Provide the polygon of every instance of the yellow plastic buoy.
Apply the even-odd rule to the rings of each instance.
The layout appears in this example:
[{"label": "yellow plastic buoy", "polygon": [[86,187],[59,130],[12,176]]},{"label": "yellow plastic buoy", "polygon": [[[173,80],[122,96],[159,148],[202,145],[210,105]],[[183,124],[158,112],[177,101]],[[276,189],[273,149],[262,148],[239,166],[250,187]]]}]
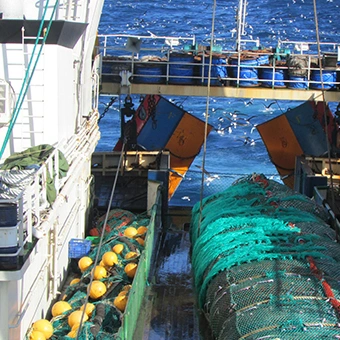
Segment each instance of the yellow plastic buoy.
[{"label": "yellow plastic buoy", "polygon": [[107,272],[105,268],[106,267],[100,266],[96,266],[92,271],[93,277],[95,280],[99,280],[106,277],[107,276]]},{"label": "yellow plastic buoy", "polygon": [[65,312],[72,309],[72,307],[68,302],[64,301],[57,301],[53,306],[51,312],[53,317],[55,317],[61,315]]},{"label": "yellow plastic buoy", "polygon": [[[88,302],[86,305],[85,311],[85,313],[89,316],[91,316],[96,307],[95,306],[94,304]],[[83,304],[80,308],[81,311],[85,310],[84,309],[85,304],[84,306]]]},{"label": "yellow plastic buoy", "polygon": [[72,330],[66,335],[71,338],[75,338],[77,337],[78,329],[79,328]]},{"label": "yellow plastic buoy", "polygon": [[84,256],[86,257],[82,257],[78,262],[79,270],[80,268],[81,272],[83,272],[87,269],[92,265],[93,261],[90,257]]},{"label": "yellow plastic buoy", "polygon": [[137,253],[132,251],[133,252],[129,252],[125,255],[125,259],[130,259],[135,258],[139,255]]},{"label": "yellow plastic buoy", "polygon": [[120,310],[122,313],[125,310],[128,299],[126,295],[118,295],[114,300],[114,306]]},{"label": "yellow plastic buoy", "polygon": [[132,263],[128,263],[125,267],[124,270],[127,275],[129,278],[133,278],[135,275],[137,269],[137,265],[138,264],[130,262]]},{"label": "yellow plastic buoy", "polygon": [[[73,311],[68,317],[68,323],[71,328],[72,328],[74,324],[82,322],[81,321],[81,317],[82,319],[83,312],[79,310],[75,310],[77,311]],[[88,316],[85,312],[82,321],[84,322],[88,320]]]},{"label": "yellow plastic buoy", "polygon": [[36,331],[43,333],[46,339],[49,339],[53,334],[53,332],[54,330],[52,325],[51,322],[45,319],[42,319],[35,321],[32,327],[33,330]]},{"label": "yellow plastic buoy", "polygon": [[42,332],[33,330],[30,335],[29,339],[32,340],[46,340],[46,338],[44,334]]},{"label": "yellow plastic buoy", "polygon": [[70,285],[73,285],[78,283],[79,281],[80,283],[80,279],[78,278],[73,278],[75,279],[71,280]]},{"label": "yellow plastic buoy", "polygon": [[134,238],[138,233],[136,228],[132,227],[127,227],[124,232],[124,236],[125,236],[129,238]]},{"label": "yellow plastic buoy", "polygon": [[129,284],[124,286],[123,285],[122,291],[129,291],[132,287],[133,286]]},{"label": "yellow plastic buoy", "polygon": [[138,226],[137,232],[139,235],[143,235],[147,232],[148,228],[144,226],[140,226],[139,228]]},{"label": "yellow plastic buoy", "polygon": [[112,251],[119,255],[121,254],[124,249],[124,245],[122,244],[116,244],[112,249]]},{"label": "yellow plastic buoy", "polygon": [[106,287],[104,283],[100,281],[94,280],[92,283],[91,288],[89,294],[92,299],[97,299],[103,296],[106,292]]},{"label": "yellow plastic buoy", "polygon": [[143,238],[139,237],[137,237],[136,240],[141,246],[144,246],[145,244],[145,242]]},{"label": "yellow plastic buoy", "polygon": [[105,266],[111,267],[118,263],[118,258],[116,253],[111,251],[104,253],[102,257],[102,260]]},{"label": "yellow plastic buoy", "polygon": [[80,328],[80,323],[76,322],[75,325],[74,323],[71,329],[71,331],[78,330],[79,326]]}]

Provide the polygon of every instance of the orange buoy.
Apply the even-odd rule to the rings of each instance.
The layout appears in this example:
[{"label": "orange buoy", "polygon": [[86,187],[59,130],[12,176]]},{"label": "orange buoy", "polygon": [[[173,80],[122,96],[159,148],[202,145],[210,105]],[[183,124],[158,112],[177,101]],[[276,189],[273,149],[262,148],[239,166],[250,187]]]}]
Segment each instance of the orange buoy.
[{"label": "orange buoy", "polygon": [[107,277],[107,272],[104,266],[99,266],[101,265],[97,266],[90,272],[93,274],[93,278],[96,280],[99,280],[103,278]]},{"label": "orange buoy", "polygon": [[39,331],[33,330],[30,335],[29,339],[32,340],[46,340],[46,337],[45,337],[44,333],[43,333]]},{"label": "orange buoy", "polygon": [[129,238],[133,238],[138,234],[137,229],[131,226],[129,227],[127,227],[124,231],[124,236],[128,237]]},{"label": "orange buoy", "polygon": [[142,246],[146,245],[145,244],[145,242],[144,239],[141,237],[137,237],[135,240]]},{"label": "orange buoy", "polygon": [[107,290],[105,285],[103,282],[96,280],[94,280],[91,285],[91,288],[89,294],[92,299],[97,299],[101,297],[105,294]]},{"label": "orange buoy", "polygon": [[[75,310],[77,311],[73,311],[68,317],[68,323],[71,328],[76,324],[79,323],[80,325],[81,320],[84,322],[88,320],[88,315],[82,311],[80,310]],[[82,317],[83,313],[85,315]]]},{"label": "orange buoy", "polygon": [[35,322],[34,323],[32,327],[34,331],[37,331],[43,333],[46,339],[49,339],[53,334],[53,332],[54,330],[52,325],[51,322],[45,319],[41,319]]},{"label": "orange buoy", "polygon": [[139,255],[137,253],[132,251],[133,252],[129,252],[125,255],[125,259],[130,259],[135,258]]},{"label": "orange buoy", "polygon": [[128,299],[126,295],[118,295],[114,300],[114,306],[120,310],[122,313],[125,310]]},{"label": "orange buoy", "polygon": [[137,232],[139,235],[143,235],[147,232],[148,228],[144,226],[140,226],[139,228],[138,226]]},{"label": "orange buoy", "polygon": [[73,278],[75,279],[71,280],[70,285],[73,285],[81,281],[80,280],[79,278]]},{"label": "orange buoy", "polygon": [[72,309],[72,307],[68,302],[64,301],[58,301],[52,306],[52,310],[51,311],[53,317],[55,317],[61,315],[67,311]]},{"label": "orange buoy", "polygon": [[93,261],[90,257],[85,256],[81,258],[78,262],[78,266],[81,271],[82,272],[83,272],[87,269],[92,265]]},{"label": "orange buoy", "polygon": [[67,334],[67,337],[74,338],[76,338],[78,333],[78,328],[74,329],[70,329],[72,330]]},{"label": "orange buoy", "polygon": [[132,285],[130,284],[123,286],[122,291],[129,291],[132,287]]},{"label": "orange buoy", "polygon": [[124,245],[122,244],[116,244],[112,249],[112,251],[119,255],[121,254],[124,249]]},{"label": "orange buoy", "polygon": [[[85,313],[89,316],[91,316],[96,307],[95,306],[94,304],[88,302],[86,305],[85,311]],[[84,306],[83,304],[80,308],[81,311],[85,310],[84,309],[85,304]]]},{"label": "orange buoy", "polygon": [[137,268],[138,267],[136,263],[130,262],[132,263],[128,263],[125,267],[124,270],[127,275],[129,278],[133,278],[135,275]]},{"label": "orange buoy", "polygon": [[118,263],[118,258],[116,253],[111,251],[104,253],[102,257],[102,261],[106,267],[111,267]]}]

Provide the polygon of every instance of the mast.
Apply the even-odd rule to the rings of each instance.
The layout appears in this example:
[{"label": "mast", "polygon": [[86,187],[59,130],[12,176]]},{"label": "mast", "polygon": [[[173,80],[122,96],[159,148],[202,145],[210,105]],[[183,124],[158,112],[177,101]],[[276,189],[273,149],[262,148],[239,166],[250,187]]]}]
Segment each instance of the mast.
[{"label": "mast", "polygon": [[239,0],[239,3],[237,11],[237,43],[236,50],[239,51],[240,51],[241,45],[241,37],[245,35],[245,20],[247,13],[246,14],[247,1],[245,0]]}]

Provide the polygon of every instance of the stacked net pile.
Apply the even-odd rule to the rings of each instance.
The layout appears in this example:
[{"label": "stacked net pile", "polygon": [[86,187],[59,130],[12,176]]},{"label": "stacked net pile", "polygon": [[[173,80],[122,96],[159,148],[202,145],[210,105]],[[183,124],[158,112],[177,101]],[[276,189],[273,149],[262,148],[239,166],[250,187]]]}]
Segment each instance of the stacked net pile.
[{"label": "stacked net pile", "polygon": [[335,233],[327,223],[327,216],[324,210],[313,201],[262,175],[252,175],[239,180],[226,190],[206,198],[202,204],[198,203],[193,207],[191,224],[192,264],[196,292],[200,309],[207,319],[215,339],[307,339],[340,338],[339,318],[340,304],[340,247],[335,240]]},{"label": "stacked net pile", "polygon": [[[120,209],[114,209],[108,213],[108,219],[103,216],[99,218],[93,232],[98,235],[105,226],[103,241],[92,248],[89,254],[79,260],[79,275],[68,286],[58,302],[52,306],[52,318],[50,322],[53,327],[53,335],[49,338],[53,340],[76,338],[82,340],[89,340],[94,339],[101,340],[116,339],[118,330],[121,326],[121,321],[129,296],[132,292],[132,285],[140,256],[143,251],[147,230],[150,220],[143,215],[137,216],[128,211]],[[55,308],[61,301],[68,302],[59,308],[60,312]],[[76,313],[83,309],[86,303],[86,313]],[[107,224],[103,226],[106,219]],[[53,316],[54,310],[57,311]]]}]

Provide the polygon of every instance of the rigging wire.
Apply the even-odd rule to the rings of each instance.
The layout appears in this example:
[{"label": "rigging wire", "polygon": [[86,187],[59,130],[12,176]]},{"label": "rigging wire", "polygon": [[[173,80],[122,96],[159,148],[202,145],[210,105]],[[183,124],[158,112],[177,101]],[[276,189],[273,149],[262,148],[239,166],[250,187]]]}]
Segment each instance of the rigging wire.
[{"label": "rigging wire", "polygon": [[197,231],[199,236],[200,232],[200,224],[201,224],[203,204],[202,203],[203,199],[204,187],[204,183],[205,175],[203,169],[205,169],[205,164],[207,144],[208,123],[209,115],[209,110],[210,88],[211,73],[212,63],[212,59],[214,39],[215,22],[216,4],[216,0],[214,0],[213,5],[212,23],[210,43],[210,49],[208,73],[207,95],[206,102],[206,113],[205,118],[204,137],[202,164],[201,188],[200,191],[200,214],[198,226]]},{"label": "rigging wire", "polygon": [[[333,211],[335,207],[334,188],[333,175],[331,159],[331,155],[329,138],[328,129],[327,114],[325,98],[325,91],[323,82],[322,65],[322,61],[321,52],[318,23],[318,17],[317,13],[316,0],[313,0],[314,13],[314,17],[316,33],[317,47],[319,67],[322,92],[323,111],[324,119],[327,150],[327,154],[329,166],[330,178],[330,187],[331,207]],[[334,227],[336,234],[336,239],[338,242],[338,228]]]},{"label": "rigging wire", "polygon": [[[2,158],[13,130],[15,124],[21,110],[24,100],[29,89],[30,84],[41,55],[44,46],[50,31],[54,16],[58,7],[59,1],[56,1],[54,5],[49,19],[47,22],[47,28],[44,28],[46,14],[49,7],[49,0],[47,0],[44,9],[38,32],[35,41],[27,67],[25,74],[17,100],[14,108],[12,117],[8,126],[4,141],[0,150],[0,158]],[[24,43],[24,25],[22,28],[22,33],[23,45]],[[40,46],[37,52],[36,51],[38,47],[40,41],[40,45]],[[40,34],[44,34],[43,35],[42,39]]]},{"label": "rigging wire", "polygon": [[[105,231],[105,227],[107,223],[109,214],[111,207],[118,179],[119,174],[119,170],[121,167],[123,156],[125,152],[125,140],[124,142],[121,151],[119,161],[117,166],[117,170],[115,176],[108,204],[107,210],[103,224],[103,227],[101,232],[100,239],[97,250],[97,252],[93,267],[94,268],[96,267],[98,262],[99,262],[99,256],[102,245],[103,240]],[[82,324],[86,309],[86,305],[87,305],[92,284],[93,281],[94,271],[90,273],[90,283],[89,281],[86,297],[85,299],[83,312],[81,316],[80,325],[78,329],[76,339],[78,339],[81,332]]]}]

